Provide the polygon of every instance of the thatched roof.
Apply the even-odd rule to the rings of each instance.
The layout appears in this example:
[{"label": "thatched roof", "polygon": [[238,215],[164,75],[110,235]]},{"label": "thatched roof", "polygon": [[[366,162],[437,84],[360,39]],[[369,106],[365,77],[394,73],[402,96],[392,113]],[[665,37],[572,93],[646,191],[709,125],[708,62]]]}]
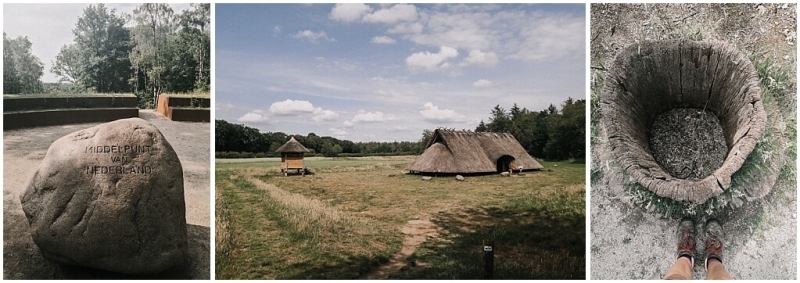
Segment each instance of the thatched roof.
[{"label": "thatched roof", "polygon": [[544,168],[534,158],[530,156],[513,136],[509,133],[501,133],[458,131],[436,129],[429,140],[424,153],[408,166],[407,170],[412,172],[429,173],[488,173],[497,171],[497,161],[504,156],[510,156],[513,160],[510,166],[515,169],[521,165],[524,170],[536,170]]},{"label": "thatched roof", "polygon": [[283,145],[276,150],[276,152],[283,153],[304,153],[310,151],[306,148],[300,143],[292,137],[290,137],[292,138]]}]

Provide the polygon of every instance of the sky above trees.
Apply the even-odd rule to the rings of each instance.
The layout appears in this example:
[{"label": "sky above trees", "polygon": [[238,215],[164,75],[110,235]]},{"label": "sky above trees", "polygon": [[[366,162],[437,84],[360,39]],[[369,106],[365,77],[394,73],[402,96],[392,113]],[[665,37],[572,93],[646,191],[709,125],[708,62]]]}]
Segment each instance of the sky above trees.
[{"label": "sky above trees", "polygon": [[281,132],[304,135],[310,133],[358,141],[417,141],[424,129],[443,127],[459,129],[475,129],[479,122],[490,117],[490,108],[498,104],[507,109],[515,103],[528,109],[546,109],[550,104],[559,105],[569,97],[585,98],[585,5],[421,5],[399,4],[370,5],[358,4],[339,5],[263,4],[259,5],[217,4],[215,19],[215,84],[216,118],[257,128],[263,132]]},{"label": "sky above trees", "polygon": [[[32,44],[31,50],[33,55],[39,58],[44,65],[44,73],[42,77],[42,82],[57,82],[60,77],[50,71],[63,45],[73,42],[74,36],[72,30],[76,27],[79,17],[83,15],[83,10],[90,4],[3,4],[3,29],[10,39],[26,35]],[[130,15],[139,4],[124,4],[110,3],[105,5],[109,9],[116,9],[115,14],[119,16],[123,13]],[[170,5],[176,14],[190,8],[189,3],[174,3]]]}]

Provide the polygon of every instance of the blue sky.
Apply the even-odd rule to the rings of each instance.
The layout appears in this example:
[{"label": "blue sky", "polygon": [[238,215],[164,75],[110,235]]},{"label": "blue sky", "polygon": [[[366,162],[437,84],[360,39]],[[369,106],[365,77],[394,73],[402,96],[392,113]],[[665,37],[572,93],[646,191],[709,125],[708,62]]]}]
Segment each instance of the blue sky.
[{"label": "blue sky", "polygon": [[515,102],[521,107],[539,111],[551,104],[558,105],[569,97],[585,99],[585,4],[545,5],[519,5],[317,4],[217,4],[215,13],[215,88],[216,118],[257,128],[264,132],[280,132],[305,135],[309,133],[358,141],[418,141],[423,130],[443,127],[474,130],[480,120],[487,120],[491,109],[498,104],[508,110]]}]

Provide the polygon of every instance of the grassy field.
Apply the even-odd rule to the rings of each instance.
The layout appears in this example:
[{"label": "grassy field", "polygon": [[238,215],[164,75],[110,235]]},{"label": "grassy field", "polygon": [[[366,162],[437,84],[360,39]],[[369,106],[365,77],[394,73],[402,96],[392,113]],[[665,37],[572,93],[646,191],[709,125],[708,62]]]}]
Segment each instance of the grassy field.
[{"label": "grassy field", "polygon": [[456,182],[452,176],[423,181],[419,176],[403,174],[403,170],[414,157],[374,157],[370,158],[310,158],[305,161],[314,175],[285,177],[280,174],[279,159],[221,160],[216,163],[216,279],[353,279],[387,262],[402,247],[404,235],[401,230],[408,221],[418,219],[429,220],[439,227],[438,235],[423,243],[407,261],[408,266],[388,277],[399,279],[480,279],[482,239],[492,239],[495,243],[495,278],[533,279],[548,278],[581,279],[585,277],[585,165],[565,162],[542,162],[546,170],[508,177],[496,175],[470,176],[463,182]]}]

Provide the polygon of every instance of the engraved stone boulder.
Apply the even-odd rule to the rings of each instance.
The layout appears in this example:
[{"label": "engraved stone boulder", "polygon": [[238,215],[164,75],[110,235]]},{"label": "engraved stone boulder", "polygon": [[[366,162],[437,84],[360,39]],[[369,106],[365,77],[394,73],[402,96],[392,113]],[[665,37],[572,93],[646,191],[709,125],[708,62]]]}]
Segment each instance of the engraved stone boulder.
[{"label": "engraved stone boulder", "polygon": [[157,273],[183,262],[187,244],[187,232],[182,168],[176,152],[155,126],[139,118],[129,118],[115,121],[72,133],[53,142],[43,160],[30,180],[20,201],[31,228],[32,237],[44,257],[61,264],[81,266],[128,274]]}]

